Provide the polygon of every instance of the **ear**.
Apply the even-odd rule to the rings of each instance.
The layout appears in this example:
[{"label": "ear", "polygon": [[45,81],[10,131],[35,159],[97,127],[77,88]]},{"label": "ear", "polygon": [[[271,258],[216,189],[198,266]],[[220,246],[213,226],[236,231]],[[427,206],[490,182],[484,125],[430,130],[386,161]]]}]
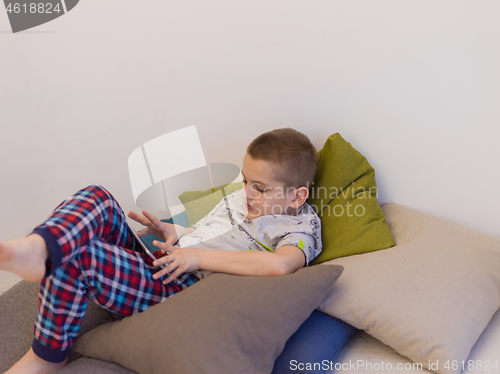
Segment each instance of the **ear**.
[{"label": "ear", "polygon": [[291,201],[289,205],[291,208],[296,209],[300,208],[306,201],[308,197],[309,193],[309,190],[305,187],[298,187],[294,192],[294,196]]}]

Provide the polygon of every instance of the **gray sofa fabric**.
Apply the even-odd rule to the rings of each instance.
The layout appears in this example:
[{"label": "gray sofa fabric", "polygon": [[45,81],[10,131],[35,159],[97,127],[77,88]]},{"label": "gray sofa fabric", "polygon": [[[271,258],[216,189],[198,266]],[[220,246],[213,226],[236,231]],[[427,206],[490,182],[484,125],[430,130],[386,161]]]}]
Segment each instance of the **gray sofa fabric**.
[{"label": "gray sofa fabric", "polygon": [[[33,326],[37,313],[39,284],[22,281],[0,296],[0,373],[5,372],[21,358],[30,349],[33,338]],[[69,358],[70,362],[67,366],[57,372],[63,374],[133,374],[136,373],[114,363],[83,357],[70,352]],[[102,324],[114,320],[112,316],[93,302],[89,302],[86,315],[79,336]]]}]

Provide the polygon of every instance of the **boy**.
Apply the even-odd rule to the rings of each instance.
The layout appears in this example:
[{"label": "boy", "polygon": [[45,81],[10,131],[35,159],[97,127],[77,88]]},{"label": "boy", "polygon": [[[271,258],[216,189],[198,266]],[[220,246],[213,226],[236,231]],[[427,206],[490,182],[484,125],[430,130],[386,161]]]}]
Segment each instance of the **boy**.
[{"label": "boy", "polygon": [[305,203],[315,174],[317,159],[316,150],[306,136],[292,129],[278,129],[260,135],[248,146],[242,169],[244,188],[223,199],[208,215],[190,228],[166,224],[144,210],[144,216],[131,212],[128,217],[148,227],[140,235],[153,234],[164,240],[153,242],[165,255],[152,264],[156,266],[167,265],[159,271],[148,266],[142,254],[137,251],[135,240],[128,230],[125,215],[113,197],[102,187],[90,186],[80,191],[57,207],[48,219],[25,238],[0,243],[0,269],[13,272],[30,281],[41,280],[39,310],[35,326],[35,337],[31,350],[7,373],[45,373],[59,369],[67,364],[66,355],[78,333],[89,298],[118,317],[130,315],[144,310],[193,284],[208,272],[221,272],[238,275],[272,276],[292,273],[305,265],[317,256],[321,250],[320,220],[309,205]]}]

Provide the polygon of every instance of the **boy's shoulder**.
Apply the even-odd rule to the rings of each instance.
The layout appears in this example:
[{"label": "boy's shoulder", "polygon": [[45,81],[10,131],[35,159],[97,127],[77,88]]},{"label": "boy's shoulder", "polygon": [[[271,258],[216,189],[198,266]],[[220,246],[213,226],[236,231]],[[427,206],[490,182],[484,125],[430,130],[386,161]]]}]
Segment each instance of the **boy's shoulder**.
[{"label": "boy's shoulder", "polygon": [[320,236],[321,223],[320,219],[316,213],[310,205],[305,202],[300,211],[296,216],[290,215],[283,215],[287,217],[286,220],[290,222],[290,225],[295,225],[297,229],[301,230],[307,233],[313,234],[313,236]]},{"label": "boy's shoulder", "polygon": [[262,216],[253,220],[253,223],[257,226],[257,230],[268,233],[269,236],[277,236],[285,234],[298,233],[308,234],[320,239],[321,235],[321,223],[319,218],[312,208],[308,205],[304,205],[298,215],[277,214]]}]

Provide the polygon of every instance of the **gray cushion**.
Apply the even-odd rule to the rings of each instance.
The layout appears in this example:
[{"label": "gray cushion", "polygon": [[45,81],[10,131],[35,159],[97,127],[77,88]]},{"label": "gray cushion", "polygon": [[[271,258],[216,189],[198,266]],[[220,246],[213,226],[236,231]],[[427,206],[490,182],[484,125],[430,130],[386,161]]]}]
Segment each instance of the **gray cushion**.
[{"label": "gray cushion", "polygon": [[301,269],[292,274],[278,277],[248,277],[214,273],[185,290],[143,312],[121,320],[103,325],[91,331],[76,342],[74,349],[87,356],[115,362],[141,373],[164,373],[167,367],[169,374],[203,373],[207,374],[232,373],[271,373],[276,359],[284,348],[286,342],[319,304],[332,287],[342,270],[340,266],[314,266]]},{"label": "gray cushion", "polygon": [[0,343],[0,373],[6,371],[28,351],[31,345],[33,338],[33,326],[37,313],[37,299],[39,284],[31,283],[22,281],[0,296],[0,330],[1,334]]},{"label": "gray cushion", "polygon": [[136,374],[136,372],[132,371],[112,362],[103,361],[96,359],[82,357],[77,359],[70,362],[66,367],[61,370],[57,371],[57,374]]}]

